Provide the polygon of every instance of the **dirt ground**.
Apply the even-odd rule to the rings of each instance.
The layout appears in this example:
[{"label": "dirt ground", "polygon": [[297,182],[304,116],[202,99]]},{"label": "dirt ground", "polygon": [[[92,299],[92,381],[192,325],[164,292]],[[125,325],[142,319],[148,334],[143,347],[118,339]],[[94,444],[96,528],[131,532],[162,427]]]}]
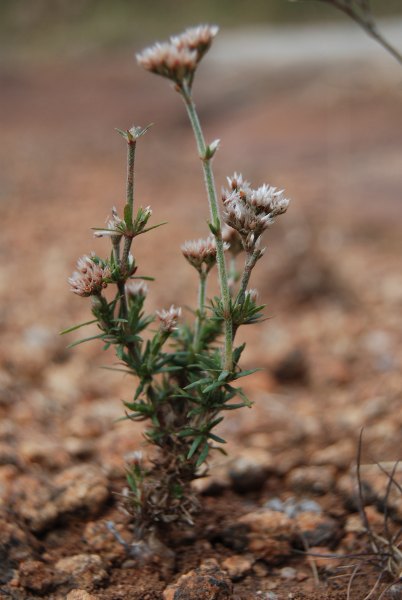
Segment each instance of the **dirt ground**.
[{"label": "dirt ground", "polygon": [[[98,367],[115,362],[112,354],[102,353],[96,342],[68,350],[59,330],[90,318],[89,302],[70,294],[66,281],[82,253],[108,251],[106,241],[93,239],[89,227],[102,225],[114,204],[121,206],[125,187],[125,147],[113,128],[156,123],[137,149],[137,203],[152,206],[154,223],[167,220],[169,224],[139,239],[135,252],[141,273],[155,276],[147,302],[149,311],[176,303],[184,306],[194,300],[196,279],[181,257],[179,247],[184,240],[206,235],[207,212],[199,163],[181,102],[165,81],[141,72],[128,54],[90,57],[68,64],[1,66],[1,93],[0,274],[0,596],[5,598],[98,599],[220,598],[281,600],[365,598],[381,573],[361,524],[354,476],[359,435],[363,431],[362,470],[369,523],[380,534],[385,523],[394,534],[402,522],[402,497],[395,484],[387,496],[387,477],[376,462],[389,472],[401,456],[402,428],[401,397],[402,382],[401,159],[401,79],[361,63],[299,68],[280,72],[203,65],[195,92],[208,139],[223,140],[214,164],[218,186],[236,169],[258,186],[265,181],[285,189],[293,205],[267,236],[268,251],[253,279],[271,319],[243,336],[249,343],[243,366],[262,368],[243,385],[255,405],[227,418],[220,429],[228,441],[229,459],[215,458],[209,480],[199,480],[202,510],[194,529],[176,531],[168,542],[176,553],[175,564],[140,565],[112,535],[108,522],[130,543],[130,527],[117,505],[124,482],[124,457],[143,446],[140,426],[115,421],[124,413],[121,400],[131,398],[132,380]],[[198,596],[184,589],[180,576],[201,566],[188,577],[198,580]],[[370,598],[378,598],[392,579],[385,574]]]}]

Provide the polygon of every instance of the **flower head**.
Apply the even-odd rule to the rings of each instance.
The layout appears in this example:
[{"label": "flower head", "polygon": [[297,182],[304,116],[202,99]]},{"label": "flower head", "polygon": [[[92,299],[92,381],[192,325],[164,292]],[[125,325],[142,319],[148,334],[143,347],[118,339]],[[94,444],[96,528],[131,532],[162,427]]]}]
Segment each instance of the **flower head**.
[{"label": "flower head", "polygon": [[197,62],[199,62],[204,55],[209,49],[213,41],[219,30],[218,26],[214,25],[200,25],[195,27],[187,28],[184,32],[179,35],[170,37],[170,41],[178,48],[186,48],[190,50],[195,50],[197,53]]},{"label": "flower head", "polygon": [[267,184],[265,184],[254,190],[241,174],[235,173],[227,179],[230,189],[223,189],[222,198],[225,209],[223,216],[224,222],[239,233],[243,241],[244,246],[249,250],[253,250],[263,233],[274,221],[274,217],[286,212],[290,201],[284,197],[283,191]]},{"label": "flower head", "polygon": [[77,269],[68,280],[71,287],[71,291],[83,297],[94,295],[99,295],[103,289],[107,287],[107,281],[111,276],[110,268],[101,264],[93,253],[91,256],[85,255],[78,259],[77,264]]},{"label": "flower head", "polygon": [[125,289],[128,300],[129,299],[135,300],[139,298],[143,299],[147,296],[148,288],[147,284],[143,281],[130,281],[125,284]]},{"label": "flower head", "polygon": [[[217,249],[215,240],[211,235],[206,239],[201,239],[189,241],[186,241],[181,247],[182,252],[187,261],[201,273],[208,273],[216,262]],[[226,250],[228,246],[226,243]]]},{"label": "flower head", "polygon": [[177,322],[181,315],[181,307],[176,308],[172,304],[169,310],[163,309],[159,311],[155,311],[160,321],[160,328],[163,332],[167,333],[171,333],[173,331],[177,328]]},{"label": "flower head", "polygon": [[156,43],[154,46],[147,48],[140,53],[136,55],[137,61],[143,68],[152,72],[168,78],[178,83],[192,76],[197,66],[197,51],[186,48],[179,48],[172,43],[167,42],[165,43]]},{"label": "flower head", "polygon": [[169,42],[157,43],[136,55],[137,61],[143,68],[152,72],[168,78],[181,85],[185,80],[191,86],[192,80],[197,66],[201,59],[211,46],[212,42],[218,31],[218,26],[200,25],[200,26],[187,29],[182,33],[176,36],[172,36]]}]

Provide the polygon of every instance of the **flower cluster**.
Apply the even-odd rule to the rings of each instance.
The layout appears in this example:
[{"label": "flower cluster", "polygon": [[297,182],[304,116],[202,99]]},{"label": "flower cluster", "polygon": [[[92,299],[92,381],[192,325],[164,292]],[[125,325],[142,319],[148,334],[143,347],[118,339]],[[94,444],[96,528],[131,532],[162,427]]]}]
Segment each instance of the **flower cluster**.
[{"label": "flower cluster", "polygon": [[274,217],[286,212],[290,201],[283,196],[283,191],[266,184],[256,189],[252,188],[249,182],[245,180],[241,174],[234,173],[232,177],[227,178],[229,189],[223,189],[222,199],[225,209],[223,216],[224,222],[240,234],[245,250],[251,251],[257,246],[262,234],[274,221]]},{"label": "flower cluster", "polygon": [[125,289],[128,300],[134,300],[138,298],[145,298],[148,292],[148,288],[147,284],[143,281],[130,281],[125,284]]},{"label": "flower cluster", "polygon": [[[217,252],[215,237],[210,236],[206,239],[202,239],[187,241],[181,246],[181,248],[183,255],[190,264],[201,274],[207,274],[215,264]],[[229,248],[228,244],[225,244],[225,249]]]},{"label": "flower cluster", "polygon": [[136,55],[137,60],[140,65],[147,70],[173,80],[176,84],[181,84],[186,80],[190,85],[197,65],[209,48],[218,31],[218,26],[201,25],[197,27],[187,29],[180,35],[171,37],[169,42],[157,43]]},{"label": "flower cluster", "polygon": [[103,266],[95,256],[96,255],[85,255],[77,260],[77,269],[68,280],[71,287],[71,291],[80,296],[85,297],[100,294],[103,288],[106,288],[108,280],[111,276],[110,268],[107,266]]},{"label": "flower cluster", "polygon": [[173,332],[176,328],[179,317],[180,318],[182,309],[180,307],[176,308],[172,304],[169,310],[163,309],[159,311],[155,311],[160,321],[160,327],[163,332],[168,333]]}]

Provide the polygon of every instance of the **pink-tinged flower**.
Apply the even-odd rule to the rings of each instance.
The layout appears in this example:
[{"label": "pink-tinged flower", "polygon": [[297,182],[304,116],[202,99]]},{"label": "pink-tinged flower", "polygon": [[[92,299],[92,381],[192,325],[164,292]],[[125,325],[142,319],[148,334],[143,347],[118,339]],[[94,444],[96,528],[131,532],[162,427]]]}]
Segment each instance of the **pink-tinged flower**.
[{"label": "pink-tinged flower", "polygon": [[274,221],[274,217],[286,212],[290,201],[283,196],[283,191],[267,184],[263,185],[256,189],[251,188],[249,182],[245,180],[241,174],[236,173],[227,179],[230,188],[222,191],[222,200],[225,208],[223,219],[226,224],[234,229],[240,234],[245,248],[252,251],[261,235]]},{"label": "pink-tinged flower", "polygon": [[192,76],[197,66],[197,51],[184,47],[180,48],[173,44],[174,43],[156,43],[154,46],[147,48],[140,53],[136,55],[138,64],[147,70],[168,78],[180,84],[183,80]]},{"label": "pink-tinged flower", "polygon": [[166,333],[170,333],[176,329],[178,320],[180,318],[182,309],[174,307],[172,304],[169,310],[163,309],[159,311],[155,311],[160,321],[160,327],[162,331]]},{"label": "pink-tinged flower", "polygon": [[218,26],[214,25],[200,25],[198,26],[189,28],[179,35],[170,37],[170,41],[178,48],[185,48],[197,51],[197,62],[199,62],[206,52],[207,52],[219,30]]},{"label": "pink-tinged flower", "polygon": [[[206,239],[202,239],[187,241],[181,246],[181,248],[183,255],[189,263],[197,269],[200,273],[204,272],[203,267],[205,265],[205,272],[208,273],[215,264],[216,260],[217,251],[215,239],[211,236]],[[224,244],[224,249],[228,249],[228,244]]]},{"label": "pink-tinged flower", "polygon": [[148,292],[148,288],[147,284],[143,281],[130,281],[125,284],[125,290],[128,299],[146,298]]},{"label": "pink-tinged flower", "polygon": [[83,297],[87,297],[93,295],[99,295],[103,289],[107,287],[107,281],[111,276],[110,268],[107,266],[103,266],[96,261],[94,255],[85,255],[77,260],[77,269],[68,280],[71,287],[71,291]]}]

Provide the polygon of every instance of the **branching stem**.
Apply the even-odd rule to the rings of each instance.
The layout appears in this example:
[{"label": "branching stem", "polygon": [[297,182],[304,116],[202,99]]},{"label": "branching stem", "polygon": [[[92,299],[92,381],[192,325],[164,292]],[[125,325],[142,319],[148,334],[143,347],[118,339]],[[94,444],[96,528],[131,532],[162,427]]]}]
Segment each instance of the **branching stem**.
[{"label": "branching stem", "polygon": [[231,371],[233,364],[232,354],[233,342],[233,332],[229,290],[224,249],[221,230],[221,222],[214,180],[213,172],[211,164],[211,159],[206,157],[206,152],[207,148],[198,116],[189,87],[185,83],[179,90],[183,98],[196,140],[198,151],[202,161],[205,182],[208,198],[212,225],[214,229],[217,251],[217,261],[219,280],[224,312],[224,324],[225,344],[222,365],[225,370]]}]

